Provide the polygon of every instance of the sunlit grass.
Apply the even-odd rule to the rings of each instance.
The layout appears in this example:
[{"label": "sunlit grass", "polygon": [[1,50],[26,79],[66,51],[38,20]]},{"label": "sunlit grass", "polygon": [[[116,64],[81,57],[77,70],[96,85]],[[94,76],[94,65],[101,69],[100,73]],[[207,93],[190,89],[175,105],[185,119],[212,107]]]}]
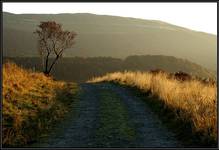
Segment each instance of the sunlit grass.
[{"label": "sunlit grass", "polygon": [[[8,62],[3,65],[3,145],[9,147],[24,145],[35,140],[50,126],[52,122],[58,120],[67,110],[64,103],[60,99],[60,93],[66,90],[67,86],[66,82],[55,81],[50,77],[45,76],[43,73],[37,73],[30,70],[26,70],[22,68],[11,62]],[[75,87],[76,90],[76,84]]]},{"label": "sunlit grass", "polygon": [[158,97],[165,105],[165,107],[169,108],[178,115],[178,119],[191,124],[193,133],[201,133],[204,140],[210,140],[217,141],[217,100],[216,102],[217,94],[217,89],[216,85],[209,84],[205,84],[197,80],[186,81],[182,82],[174,79],[169,79],[167,73],[159,73],[155,75],[148,72],[129,72],[118,72],[107,74],[105,76],[94,78],[87,82],[94,82],[111,81],[130,86],[140,89],[145,92],[151,92],[151,94]]}]

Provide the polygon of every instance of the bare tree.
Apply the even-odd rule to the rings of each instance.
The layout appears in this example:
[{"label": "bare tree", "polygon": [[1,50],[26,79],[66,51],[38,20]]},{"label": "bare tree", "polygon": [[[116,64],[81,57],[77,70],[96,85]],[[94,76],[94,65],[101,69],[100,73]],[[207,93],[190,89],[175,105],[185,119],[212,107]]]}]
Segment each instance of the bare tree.
[{"label": "bare tree", "polygon": [[[62,29],[62,25],[57,23],[54,21],[49,21],[45,22],[41,22],[41,24],[37,26],[40,27],[33,33],[36,33],[38,36],[38,49],[40,56],[41,56],[45,75],[49,75],[52,69],[59,58],[63,56],[62,55],[65,49],[67,49],[73,46],[74,42],[75,41],[73,41],[76,35],[76,33],[75,32],[65,31]],[[51,55],[54,58],[51,63],[49,63],[49,59]]]}]

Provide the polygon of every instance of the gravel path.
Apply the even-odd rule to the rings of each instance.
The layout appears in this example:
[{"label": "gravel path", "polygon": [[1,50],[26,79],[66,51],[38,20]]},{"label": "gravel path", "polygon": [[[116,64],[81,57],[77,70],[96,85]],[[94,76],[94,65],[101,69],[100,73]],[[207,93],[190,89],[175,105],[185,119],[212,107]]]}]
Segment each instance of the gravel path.
[{"label": "gravel path", "polygon": [[[115,92],[121,100],[127,107],[127,111],[129,116],[129,120],[134,126],[137,134],[135,140],[129,144],[135,147],[181,147],[180,143],[175,139],[173,134],[164,127],[156,115],[149,109],[145,103],[136,97],[128,90],[123,87],[116,85],[108,83],[97,83],[95,84],[81,84],[82,91],[78,105],[72,107],[73,112],[69,112],[68,116],[66,116],[65,120],[55,127],[54,131],[47,139],[43,139],[37,143],[31,146],[34,147],[91,147],[98,147],[95,144],[95,133],[97,128],[99,124],[99,94],[103,89]],[[128,147],[126,142],[126,145],[123,147]]]}]

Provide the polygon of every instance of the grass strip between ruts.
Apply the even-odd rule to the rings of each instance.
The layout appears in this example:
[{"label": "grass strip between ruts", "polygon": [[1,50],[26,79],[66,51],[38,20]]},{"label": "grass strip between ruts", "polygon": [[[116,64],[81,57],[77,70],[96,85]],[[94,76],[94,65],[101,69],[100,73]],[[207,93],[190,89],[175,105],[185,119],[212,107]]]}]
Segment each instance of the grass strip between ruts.
[{"label": "grass strip between ruts", "polygon": [[96,135],[96,142],[98,146],[103,147],[118,147],[123,146],[123,147],[129,144],[130,146],[131,141],[135,140],[136,134],[135,130],[134,129],[130,123],[128,117],[128,113],[125,106],[117,96],[116,94],[111,91],[107,90],[103,90],[100,94],[100,126],[97,130]]}]

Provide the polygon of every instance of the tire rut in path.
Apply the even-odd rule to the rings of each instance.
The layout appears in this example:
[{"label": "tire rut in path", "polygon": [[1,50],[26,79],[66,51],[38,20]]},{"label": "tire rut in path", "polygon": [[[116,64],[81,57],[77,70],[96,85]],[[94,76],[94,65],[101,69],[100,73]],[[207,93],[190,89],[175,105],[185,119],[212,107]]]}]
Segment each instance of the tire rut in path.
[{"label": "tire rut in path", "polygon": [[66,117],[60,124],[55,127],[54,131],[50,134],[48,139],[42,141],[32,146],[35,147],[79,147],[77,148],[84,147],[92,147],[94,130],[92,130],[96,128],[97,119],[98,107],[99,109],[98,103],[99,105],[98,98],[98,91],[95,85],[85,84],[81,84],[82,91],[80,94],[80,99],[77,105],[72,105],[72,109]]}]

